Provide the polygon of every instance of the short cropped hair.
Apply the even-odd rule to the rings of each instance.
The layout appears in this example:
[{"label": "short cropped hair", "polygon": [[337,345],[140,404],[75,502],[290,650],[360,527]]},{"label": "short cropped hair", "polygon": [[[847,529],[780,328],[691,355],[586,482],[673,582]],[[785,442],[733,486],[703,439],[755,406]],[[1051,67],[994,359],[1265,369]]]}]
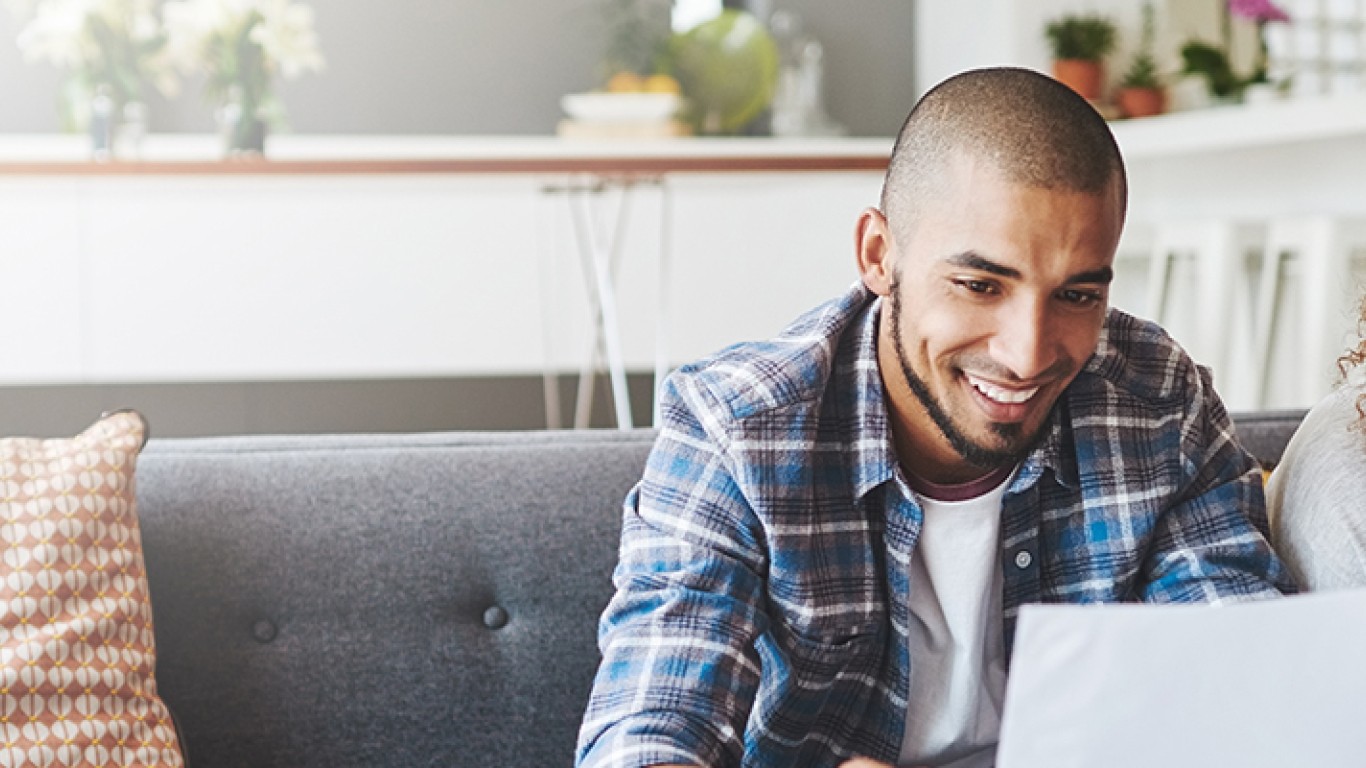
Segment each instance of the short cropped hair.
[{"label": "short cropped hair", "polygon": [[1121,214],[1127,201],[1127,180],[1120,151],[1103,117],[1078,94],[1050,77],[1031,70],[1016,68],[990,68],[963,72],[944,81],[925,94],[911,112],[900,131],[890,159],[881,197],[882,210],[894,227],[913,224],[916,209],[931,196],[951,157],[959,151],[991,162],[1010,181],[1024,185],[1102,195],[1117,183]]}]

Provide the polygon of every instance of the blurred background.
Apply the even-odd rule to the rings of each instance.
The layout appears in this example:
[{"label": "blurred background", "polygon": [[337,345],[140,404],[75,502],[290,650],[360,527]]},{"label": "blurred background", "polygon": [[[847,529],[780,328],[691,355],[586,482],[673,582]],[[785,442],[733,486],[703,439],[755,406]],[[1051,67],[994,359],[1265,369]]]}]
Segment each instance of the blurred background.
[{"label": "blurred background", "polygon": [[109,408],[138,407],[161,435],[648,425],[656,374],[740,340],[770,337],[800,313],[853,284],[853,219],[876,200],[892,138],[917,97],[942,78],[971,67],[1002,64],[1039,68],[1084,93],[1112,123],[1129,167],[1132,198],[1112,304],[1162,322],[1214,375],[1232,409],[1306,408],[1335,383],[1335,357],[1354,340],[1366,234],[1366,9],[1356,0],[749,0],[388,0],[5,0],[0,3],[0,306],[7,321],[0,351],[0,434],[72,433]]},{"label": "blurred background", "polygon": [[[596,0],[385,0],[319,0],[313,3],[317,36],[327,60],[326,71],[280,84],[293,132],[312,134],[551,134],[562,115],[559,102],[562,94],[590,90],[603,84],[601,67],[611,26],[611,4]],[[910,0],[849,0],[835,4],[818,0],[785,0],[777,5],[800,16],[805,28],[825,46],[828,110],[856,136],[886,136],[894,133],[916,95],[913,58],[914,12]],[[15,14],[0,15],[0,133],[27,133],[59,130],[57,102],[62,72],[47,63],[27,65],[14,41],[21,29]],[[151,130],[158,132],[207,132],[214,129],[213,116],[193,87],[187,86],[175,100],[151,94]],[[758,12],[772,14],[771,3]]]}]

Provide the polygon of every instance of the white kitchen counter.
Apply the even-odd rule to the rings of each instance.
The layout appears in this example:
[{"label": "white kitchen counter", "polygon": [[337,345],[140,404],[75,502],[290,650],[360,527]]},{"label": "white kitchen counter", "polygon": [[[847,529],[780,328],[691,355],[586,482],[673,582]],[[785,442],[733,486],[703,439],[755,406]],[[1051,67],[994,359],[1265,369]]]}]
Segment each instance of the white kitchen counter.
[{"label": "white kitchen counter", "polygon": [[[815,161],[848,169],[865,169],[885,160],[891,148],[891,137],[786,139],[768,138],[703,138],[640,140],[587,140],[540,136],[448,136],[426,135],[389,136],[273,134],[269,139],[268,156],[282,171],[308,171],[293,163],[320,164],[316,169],[324,173],[326,164],[401,161],[459,170],[459,163],[516,163],[555,161],[642,160],[671,161],[681,164],[730,161],[761,162],[780,167],[784,162]],[[1111,126],[1129,162],[1218,151],[1238,151],[1366,135],[1366,93],[1216,107],[1135,120],[1114,121]],[[88,140],[82,135],[9,135],[0,135],[0,174],[30,171],[90,170]],[[140,165],[178,164],[217,165],[232,173],[239,163],[220,163],[219,139],[211,135],[152,134],[144,141]],[[100,163],[95,170],[122,172],[173,171],[172,167],[135,170],[136,163]]]},{"label": "white kitchen counter", "polygon": [[267,142],[267,160],[243,158],[222,162],[217,138],[210,135],[168,135],[147,136],[137,162],[90,163],[88,138],[80,135],[0,135],[0,174],[65,173],[220,173],[453,172],[555,172],[581,170],[641,169],[658,172],[687,171],[723,172],[729,170],[867,170],[884,168],[893,140],[889,138],[802,139],[749,138],[704,138],[637,140],[566,139],[548,136],[402,136],[272,135]]}]

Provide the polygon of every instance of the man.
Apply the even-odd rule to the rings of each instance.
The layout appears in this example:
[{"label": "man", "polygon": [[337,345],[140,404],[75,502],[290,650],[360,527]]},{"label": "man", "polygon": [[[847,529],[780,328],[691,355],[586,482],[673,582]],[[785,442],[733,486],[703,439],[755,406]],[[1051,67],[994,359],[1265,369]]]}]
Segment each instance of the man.
[{"label": "man", "polygon": [[1019,605],[1027,602],[1228,601],[1275,594],[1291,587],[1267,540],[1258,467],[1238,445],[1209,379],[1159,328],[1106,308],[1127,193],[1122,159],[1105,122],[1080,97],[1046,77],[1021,69],[966,72],[941,84],[921,99],[898,136],[878,209],[863,211],[855,232],[861,286],[801,317],[774,341],[739,345],[678,371],[667,383],[660,435],[641,481],[627,498],[615,595],[599,629],[603,658],[579,740],[583,766],[833,766],[854,758],[898,765],[987,766],[993,763],[1010,646]]}]

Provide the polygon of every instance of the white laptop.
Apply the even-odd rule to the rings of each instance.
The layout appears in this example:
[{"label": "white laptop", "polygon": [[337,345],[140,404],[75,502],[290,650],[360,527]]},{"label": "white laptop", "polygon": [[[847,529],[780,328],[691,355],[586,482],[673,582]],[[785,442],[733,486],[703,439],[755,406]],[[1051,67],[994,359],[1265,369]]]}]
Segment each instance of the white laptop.
[{"label": "white laptop", "polygon": [[1366,768],[1366,589],[1215,606],[1098,605],[1094,606],[1029,605],[1021,610],[1005,702],[997,768],[1223,768]]}]

